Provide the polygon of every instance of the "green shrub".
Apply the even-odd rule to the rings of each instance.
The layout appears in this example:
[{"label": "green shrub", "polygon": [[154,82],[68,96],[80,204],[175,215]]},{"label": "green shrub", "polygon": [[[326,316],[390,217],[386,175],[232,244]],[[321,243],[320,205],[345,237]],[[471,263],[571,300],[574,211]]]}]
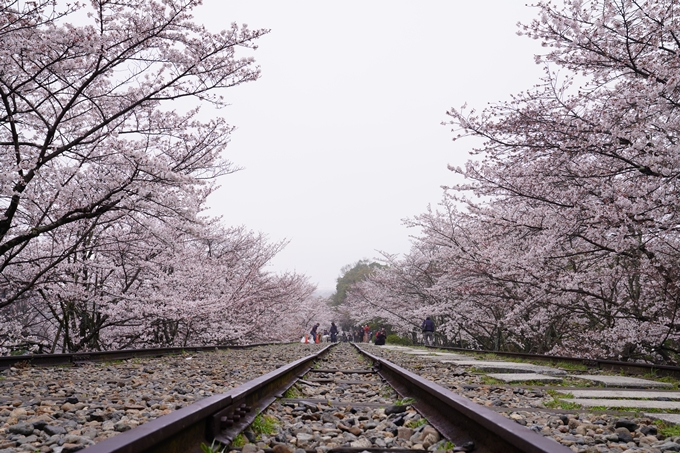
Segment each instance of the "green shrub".
[{"label": "green shrub", "polygon": [[409,428],[415,429],[421,426],[425,425],[429,424],[428,423],[427,419],[423,418],[421,418],[417,420],[410,420],[405,423],[405,426]]},{"label": "green shrub", "polygon": [[215,443],[214,439],[212,443],[209,447],[207,444],[203,443],[200,444],[201,451],[204,453],[224,453],[227,451],[227,447],[220,444],[215,445],[216,441]]},{"label": "green shrub", "polygon": [[297,398],[299,398],[303,396],[303,394],[300,390],[296,385],[293,385],[284,392],[283,397],[286,398],[292,399]]},{"label": "green shrub", "polygon": [[276,434],[278,430],[277,428],[279,424],[277,418],[271,415],[258,414],[250,426],[254,434],[256,434],[259,438],[263,434],[269,436]]},{"label": "green shrub", "polygon": [[665,437],[671,437],[680,435],[680,426],[673,424],[668,423],[660,420],[655,420],[654,423],[658,428],[659,434]]},{"label": "green shrub", "polygon": [[413,346],[413,343],[411,339],[407,337],[402,337],[395,334],[389,334],[386,338],[386,343],[389,344],[393,344],[407,346]]},{"label": "green shrub", "polygon": [[231,444],[232,449],[233,448],[240,448],[244,446],[248,442],[245,436],[241,433],[239,433],[234,439]]}]

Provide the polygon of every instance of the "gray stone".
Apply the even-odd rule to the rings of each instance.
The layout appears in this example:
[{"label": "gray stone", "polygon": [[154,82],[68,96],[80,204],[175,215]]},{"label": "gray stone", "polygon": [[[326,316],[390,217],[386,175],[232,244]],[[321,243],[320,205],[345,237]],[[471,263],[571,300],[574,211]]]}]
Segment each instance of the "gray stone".
[{"label": "gray stone", "polygon": [[255,444],[251,443],[246,443],[242,448],[242,453],[255,453],[258,451],[258,447]]},{"label": "gray stone", "polygon": [[64,437],[64,442],[66,443],[79,444],[87,444],[91,442],[91,440],[87,438],[82,436],[72,435],[68,435]]},{"label": "gray stone", "polygon": [[547,382],[562,382],[562,378],[535,373],[491,373],[486,376],[509,383],[516,382],[532,381]]},{"label": "gray stone", "polygon": [[47,422],[43,420],[35,420],[37,421],[32,421],[31,424],[33,424],[34,428],[34,429],[43,430],[46,425],[47,427]]},{"label": "gray stone", "polygon": [[615,429],[615,432],[621,441],[626,442],[632,442],[633,438],[630,431],[626,428],[624,427],[620,427]]},{"label": "gray stone", "polygon": [[680,410],[680,402],[637,400],[623,400],[601,399],[583,399],[575,398],[573,399],[562,399],[565,401],[578,404],[584,407],[598,407],[621,408],[657,409],[674,410]]},{"label": "gray stone", "polygon": [[526,372],[551,375],[566,375],[565,371],[554,368],[526,363],[513,362],[493,361],[461,360],[442,360],[443,363],[452,363],[458,366],[473,367],[481,371],[493,371],[501,373],[507,373]]},{"label": "gray stone", "polygon": [[568,375],[571,377],[587,380],[595,382],[601,383],[607,386],[619,387],[640,388],[667,387],[672,387],[672,384],[668,383],[624,376],[591,375]]},{"label": "gray stone", "polygon": [[88,421],[94,421],[101,422],[105,421],[107,417],[106,413],[100,410],[96,410],[88,414]]},{"label": "gray stone", "polygon": [[130,426],[122,422],[119,422],[114,424],[114,431],[120,432],[124,432],[130,430],[131,428]]},{"label": "gray stone", "polygon": [[600,389],[594,390],[585,389],[583,390],[556,390],[558,393],[569,394],[576,398],[608,398],[631,399],[644,399],[667,398],[671,400],[680,399],[680,392],[671,392],[644,390],[607,389]]},{"label": "gray stone", "polygon": [[350,445],[353,448],[369,448],[373,445],[372,444],[370,440],[366,438],[360,438],[355,441],[351,442]]},{"label": "gray stone", "polygon": [[8,430],[9,430],[10,433],[19,434],[27,436],[32,434],[34,429],[34,425],[27,423],[20,423],[18,424],[9,426]]},{"label": "gray stone", "polygon": [[35,442],[39,439],[38,438],[36,435],[32,435],[28,436],[18,440],[17,442],[22,445],[25,444]]},{"label": "gray stone", "polygon": [[62,434],[64,434],[68,431],[63,427],[58,425],[46,425],[43,429],[44,432],[51,436]]},{"label": "gray stone", "polygon": [[622,428],[620,427],[626,428],[629,432],[633,432],[637,430],[639,427],[639,425],[632,421],[627,419],[621,419],[616,422],[615,427],[616,428]]},{"label": "gray stone", "polygon": [[357,436],[349,432],[343,432],[342,437],[346,442],[351,442],[357,439]]},{"label": "gray stone", "polygon": [[385,414],[387,415],[401,413],[405,412],[408,406],[398,405],[396,406],[389,406],[385,408]]},{"label": "gray stone", "polygon": [[680,451],[680,444],[673,442],[666,442],[660,445],[655,445],[655,448],[659,449],[661,452],[672,451]]},{"label": "gray stone", "polygon": [[307,442],[311,441],[314,437],[312,434],[304,433],[305,432],[300,432],[296,434],[296,438],[297,438],[299,442]]},{"label": "gray stone", "polygon": [[639,428],[639,429],[641,433],[647,436],[656,436],[658,432],[658,430],[656,426],[652,425],[644,425]]},{"label": "gray stone", "polygon": [[399,427],[397,437],[401,439],[409,439],[413,434],[413,429],[404,427]]}]

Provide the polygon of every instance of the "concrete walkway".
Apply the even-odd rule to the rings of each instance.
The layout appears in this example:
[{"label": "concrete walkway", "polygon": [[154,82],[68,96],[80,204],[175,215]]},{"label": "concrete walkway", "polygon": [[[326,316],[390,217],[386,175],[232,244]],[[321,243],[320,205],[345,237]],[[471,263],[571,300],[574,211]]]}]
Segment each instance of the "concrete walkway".
[{"label": "concrete walkway", "polygon": [[587,380],[603,384],[606,386],[634,388],[654,388],[673,387],[673,384],[662,382],[624,376],[591,375],[568,375],[570,377]]},{"label": "concrete walkway", "polygon": [[380,347],[391,350],[405,353],[406,354],[413,355],[434,360],[469,360],[469,356],[453,353],[441,352],[430,350],[418,349],[399,346],[386,345]]},{"label": "concrete walkway", "polygon": [[486,376],[508,383],[533,381],[534,382],[557,383],[564,381],[561,377],[552,376],[544,374],[532,373],[490,373]]},{"label": "concrete walkway", "polygon": [[584,389],[582,390],[556,390],[558,393],[571,395],[575,398],[601,398],[624,399],[661,399],[680,400],[680,392],[672,391],[630,390],[608,389]]},{"label": "concrete walkway", "polygon": [[578,404],[584,407],[596,407],[619,408],[657,409],[672,410],[680,410],[680,401],[664,401],[642,400],[600,399],[577,398],[571,399],[562,399],[562,401]]},{"label": "concrete walkway", "polygon": [[445,353],[429,350],[420,349],[389,345],[382,348],[403,352],[404,353],[434,360],[439,360],[443,363],[450,363],[458,366],[469,367],[473,367],[481,371],[487,371],[499,373],[522,374],[527,374],[525,373],[553,376],[561,376],[566,375],[565,371],[550,367],[518,362],[494,361],[476,360],[464,355],[452,353]]},{"label": "concrete walkway", "polygon": [[489,361],[467,360],[454,360],[450,361],[446,360],[442,360],[443,363],[452,363],[459,366],[473,367],[481,371],[488,371],[500,373],[516,373],[520,372],[542,374],[556,376],[566,375],[565,371],[550,367],[518,362]]},{"label": "concrete walkway", "polygon": [[644,413],[645,416],[662,420],[675,424],[680,424],[680,414],[653,413]]}]

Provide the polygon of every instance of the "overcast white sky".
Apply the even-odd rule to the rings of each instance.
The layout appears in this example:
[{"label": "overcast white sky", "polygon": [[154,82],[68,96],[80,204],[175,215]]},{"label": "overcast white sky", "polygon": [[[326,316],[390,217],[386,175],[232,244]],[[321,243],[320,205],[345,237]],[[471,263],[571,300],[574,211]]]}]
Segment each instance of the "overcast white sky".
[{"label": "overcast white sky", "polygon": [[271,240],[290,239],[290,245],[272,262],[271,271],[293,270],[308,275],[321,291],[333,291],[342,266],[365,258],[374,259],[380,252],[405,253],[410,249],[409,235],[418,233],[404,228],[400,220],[417,215],[441,200],[441,185],[453,183],[446,164],[463,165],[473,141],[452,142],[451,128],[441,125],[447,110],[464,104],[481,110],[487,103],[502,100],[537,83],[542,73],[532,56],[542,50],[537,42],[516,35],[518,21],[529,23],[537,9],[525,6],[525,0],[376,1],[206,0],[195,17],[213,31],[227,28],[231,22],[246,23],[252,28],[269,28],[272,32],[261,39],[255,57],[262,70],[261,80],[224,92],[232,106],[220,112],[237,128],[228,149],[228,158],[246,169],[221,180],[221,189],[211,197],[211,215],[222,215],[227,225],[243,225],[268,234]]}]

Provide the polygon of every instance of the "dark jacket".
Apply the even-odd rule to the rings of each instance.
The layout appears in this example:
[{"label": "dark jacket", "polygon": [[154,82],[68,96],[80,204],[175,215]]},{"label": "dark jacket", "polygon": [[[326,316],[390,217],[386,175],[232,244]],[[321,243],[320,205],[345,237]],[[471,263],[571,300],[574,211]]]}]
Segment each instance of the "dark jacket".
[{"label": "dark jacket", "polygon": [[375,345],[385,345],[386,336],[387,336],[385,331],[381,330],[377,332],[376,336]]},{"label": "dark jacket", "polygon": [[434,323],[431,319],[428,319],[424,320],[421,327],[423,332],[434,332],[435,328]]}]

